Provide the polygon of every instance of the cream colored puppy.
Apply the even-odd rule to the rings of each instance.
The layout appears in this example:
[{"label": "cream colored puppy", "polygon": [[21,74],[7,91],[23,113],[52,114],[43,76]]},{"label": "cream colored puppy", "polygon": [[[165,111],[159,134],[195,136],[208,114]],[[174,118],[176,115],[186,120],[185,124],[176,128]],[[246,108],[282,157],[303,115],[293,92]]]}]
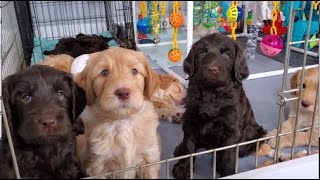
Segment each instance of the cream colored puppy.
[{"label": "cream colored puppy", "polygon": [[[303,88],[301,92],[301,101],[299,118],[297,124],[297,129],[301,129],[303,128],[310,127],[312,124],[313,114],[315,119],[314,125],[319,125],[319,102],[315,112],[314,113],[316,99],[316,95],[318,87],[319,76],[318,67],[315,68],[307,69],[305,71],[305,77],[303,83]],[[295,124],[298,105],[298,100],[292,101],[289,117],[286,121],[282,123],[281,132],[290,132],[294,130]],[[296,139],[295,146],[301,146],[308,145],[311,131],[307,129],[306,131],[298,132],[296,134]],[[281,136],[280,141],[279,147],[291,147],[293,140],[293,132],[288,135]],[[303,71],[299,70],[292,76],[291,81],[291,88],[294,89],[299,88],[301,83],[300,77],[302,72]],[[311,146],[319,146],[319,128],[313,128],[311,136]],[[274,137],[267,142],[273,148],[275,148],[276,140]],[[278,129],[274,129],[267,134],[267,136],[271,136],[276,135]],[[295,92],[291,94],[295,97],[299,97],[299,92]]]},{"label": "cream colored puppy", "polygon": [[[157,132],[157,128],[159,123],[157,114],[152,103],[149,100],[153,93],[152,91],[157,84],[152,81],[154,72],[149,65],[147,60],[143,53],[122,48],[112,48],[107,50],[91,54],[87,65],[83,71],[75,76],[75,80],[77,84],[85,90],[88,104],[81,116],[85,124],[85,134],[78,139],[77,150],[77,154],[83,169],[90,176],[95,176],[127,168],[139,166],[160,161],[160,140]],[[144,168],[115,174],[115,178],[159,178],[160,165],[152,165]],[[112,178],[111,174],[110,176],[102,176],[102,178]]]}]

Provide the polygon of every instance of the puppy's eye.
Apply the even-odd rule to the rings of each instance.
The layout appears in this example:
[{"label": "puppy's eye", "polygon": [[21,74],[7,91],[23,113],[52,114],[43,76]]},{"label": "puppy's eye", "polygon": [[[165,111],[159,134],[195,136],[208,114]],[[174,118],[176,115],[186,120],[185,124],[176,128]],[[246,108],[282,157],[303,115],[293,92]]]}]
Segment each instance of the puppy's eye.
[{"label": "puppy's eye", "polygon": [[135,68],[131,70],[132,75],[137,75],[138,72],[137,69],[135,69]]},{"label": "puppy's eye", "polygon": [[206,56],[206,52],[201,52],[197,55],[200,57],[202,57]]},{"label": "puppy's eye", "polygon": [[109,72],[107,69],[103,69],[105,70],[102,70],[101,74],[104,76],[106,76],[110,73]]},{"label": "puppy's eye", "polygon": [[303,89],[307,88],[306,87],[306,84],[303,84]]},{"label": "puppy's eye", "polygon": [[227,52],[223,52],[222,55],[224,58],[230,58],[230,54]]},{"label": "puppy's eye", "polygon": [[63,92],[61,91],[63,90],[59,90],[58,92],[57,90],[57,95],[60,96],[64,96]]},{"label": "puppy's eye", "polygon": [[28,95],[24,95],[23,94],[22,99],[24,102],[25,103],[29,103],[31,101],[32,97]]}]

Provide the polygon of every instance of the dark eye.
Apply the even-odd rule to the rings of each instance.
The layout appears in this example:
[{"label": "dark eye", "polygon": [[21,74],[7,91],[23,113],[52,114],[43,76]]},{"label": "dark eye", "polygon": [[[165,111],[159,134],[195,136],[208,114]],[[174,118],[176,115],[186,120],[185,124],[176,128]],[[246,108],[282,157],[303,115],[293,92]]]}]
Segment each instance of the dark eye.
[{"label": "dark eye", "polygon": [[132,74],[132,75],[136,75],[138,73],[137,69],[133,69],[131,70]]},{"label": "dark eye", "polygon": [[65,95],[64,95],[62,90],[58,90],[57,93],[57,97],[58,95],[59,100],[63,100],[65,97]]},{"label": "dark eye", "polygon": [[224,58],[230,58],[230,54],[226,51],[227,52],[223,52],[222,55]]},{"label": "dark eye", "polygon": [[110,73],[109,72],[107,69],[103,69],[105,70],[102,70],[101,74],[104,76],[106,76]]},{"label": "dark eye", "polygon": [[306,88],[306,84],[303,84],[303,89]]},{"label": "dark eye", "polygon": [[60,96],[64,96],[64,93],[63,95],[62,90],[58,90],[60,91],[57,91],[57,95]]},{"label": "dark eye", "polygon": [[199,57],[203,57],[206,56],[206,52],[202,51],[204,52],[200,52],[198,55]]},{"label": "dark eye", "polygon": [[24,102],[25,103],[29,103],[31,101],[32,97],[28,95],[23,95],[22,98]]}]

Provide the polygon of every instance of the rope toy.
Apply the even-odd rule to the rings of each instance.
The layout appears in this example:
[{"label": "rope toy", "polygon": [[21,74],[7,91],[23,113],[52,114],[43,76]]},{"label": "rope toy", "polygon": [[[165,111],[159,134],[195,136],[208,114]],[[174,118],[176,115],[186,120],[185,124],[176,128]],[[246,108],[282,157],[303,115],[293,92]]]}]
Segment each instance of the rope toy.
[{"label": "rope toy", "polygon": [[243,15],[242,9],[238,6],[238,1],[232,1],[231,6],[228,10],[227,13],[227,18],[231,23],[231,27],[230,25],[231,31],[231,37],[233,40],[237,40],[236,39],[235,31],[237,27],[237,22],[240,21]]},{"label": "rope toy", "polygon": [[156,44],[160,42],[159,32],[159,28],[158,19],[159,18],[158,5],[159,2],[157,1],[153,1],[154,11],[153,21],[154,27],[153,26],[154,30],[155,38],[153,40],[154,43]]},{"label": "rope toy", "polygon": [[278,35],[277,29],[275,25],[275,23],[278,17],[277,16],[279,12],[279,6],[280,2],[278,1],[273,1],[274,9],[273,7],[272,16],[272,25],[270,29],[270,34],[272,35],[267,35],[264,37],[263,38],[260,44],[260,47],[262,51],[265,55],[270,57],[275,56],[279,54],[283,48],[283,41],[281,37],[281,36]]},{"label": "rope toy", "polygon": [[166,10],[166,6],[165,1],[161,1],[161,15],[163,19],[162,24],[164,27],[164,29],[167,25],[167,21],[165,19]]},{"label": "rope toy", "polygon": [[179,12],[180,8],[180,2],[178,1],[174,1],[173,4],[173,12],[170,16],[169,21],[170,19],[170,23],[173,27],[173,40],[172,49],[169,51],[168,56],[169,60],[173,62],[177,62],[181,60],[182,56],[182,52],[178,47],[177,39],[178,29],[182,26],[184,22],[184,18],[182,14],[182,13]]}]

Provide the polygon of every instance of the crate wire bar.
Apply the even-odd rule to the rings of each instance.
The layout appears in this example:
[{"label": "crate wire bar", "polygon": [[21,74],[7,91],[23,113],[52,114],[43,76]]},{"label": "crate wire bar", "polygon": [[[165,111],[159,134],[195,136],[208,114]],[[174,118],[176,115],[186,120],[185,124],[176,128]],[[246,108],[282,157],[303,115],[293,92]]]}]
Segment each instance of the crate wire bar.
[{"label": "crate wire bar", "polygon": [[[277,163],[278,157],[277,159],[279,148],[279,141],[280,137],[289,134],[294,134],[293,144],[294,144],[296,136],[295,137],[296,132],[307,130],[310,130],[312,133],[313,128],[318,128],[320,125],[314,125],[315,117],[315,113],[313,116],[312,126],[306,128],[300,129],[295,128],[292,132],[281,133],[281,124],[284,118],[284,107],[285,103],[293,99],[289,99],[284,98],[285,93],[296,91],[302,92],[302,85],[300,85],[299,89],[290,90],[286,90],[285,85],[286,85],[287,75],[289,71],[288,64],[290,57],[291,45],[296,42],[290,42],[291,40],[292,32],[293,16],[296,10],[293,10],[293,2],[291,2],[290,12],[290,23],[288,31],[289,33],[288,35],[286,53],[284,66],[284,70],[282,82],[282,86],[281,90],[279,94],[280,99],[278,103],[280,107],[279,109],[278,130],[276,135],[262,138],[240,143],[227,146],[204,151],[190,154],[173,158],[160,161],[138,167],[133,167],[93,177],[88,177],[83,179],[91,179],[101,177],[99,176],[111,175],[114,177],[115,173],[119,173],[135,169],[140,169],[149,166],[157,164],[166,164],[166,175],[169,179],[169,162],[182,159],[189,158],[191,163],[190,172],[190,178],[193,178],[193,157],[205,154],[213,154],[213,178],[216,178],[216,152],[232,148],[236,148],[236,162],[240,161],[239,160],[239,147],[247,144],[256,143],[256,147],[259,147],[259,142],[267,140],[276,137],[277,140],[276,143],[274,162]],[[301,78],[304,79],[304,72],[306,68],[305,64],[306,62],[307,51],[306,51],[309,40],[306,38],[304,43],[305,47],[303,63],[302,72]],[[3,118],[6,131],[9,138],[10,136],[10,132],[6,116],[4,114]],[[9,142],[9,145],[12,150],[13,163],[17,165],[15,157],[14,149],[13,144]],[[317,100],[314,111],[319,105],[319,89],[320,83],[318,82]],[[19,172],[18,167],[15,167],[15,171],[17,175],[17,178],[19,178]],[[291,160],[294,151],[294,147],[292,147],[291,156]],[[237,166],[235,170],[236,175],[239,163],[236,163]],[[308,150],[308,154],[310,154],[310,140]],[[301,92],[299,98],[298,96],[298,101],[301,102]],[[307,27],[310,29],[310,19]],[[310,14],[314,10],[310,7]],[[299,118],[298,115],[296,120],[297,122]],[[1,112],[5,113],[3,108]],[[299,111],[298,110],[296,114],[299,115]],[[256,164],[257,162],[257,154],[256,156]],[[318,65],[319,70],[320,70],[320,66]],[[2,107],[3,107],[3,100],[2,102]],[[300,109],[300,103],[298,107]],[[320,53],[320,46],[319,51]],[[311,139],[311,133],[310,136]]]}]

